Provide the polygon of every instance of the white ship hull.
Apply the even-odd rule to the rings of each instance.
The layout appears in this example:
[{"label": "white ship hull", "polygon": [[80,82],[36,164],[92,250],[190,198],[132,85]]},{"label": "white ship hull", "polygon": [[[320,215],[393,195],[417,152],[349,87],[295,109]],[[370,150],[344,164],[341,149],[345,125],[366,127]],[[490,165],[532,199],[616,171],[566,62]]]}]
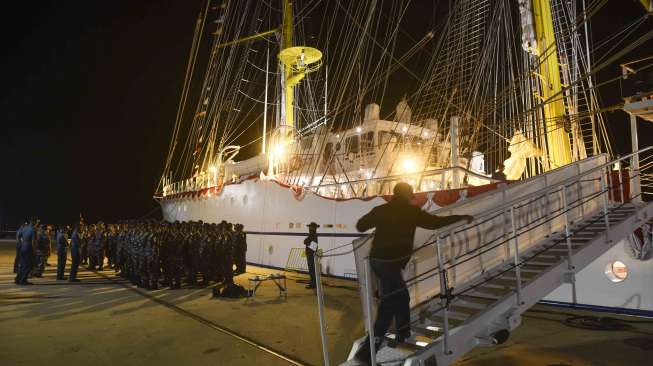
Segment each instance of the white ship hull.
[{"label": "white ship hull", "polygon": [[[205,222],[219,222],[223,220],[244,225],[248,241],[247,262],[284,269],[292,248],[304,248],[303,240],[307,233],[307,224],[313,221],[322,226],[318,230],[320,248],[325,251],[350,243],[362,235],[356,231],[355,224],[358,218],[375,206],[386,202],[381,198],[376,198],[366,201],[357,199],[340,201],[320,197],[309,193],[300,198],[290,189],[272,181],[253,179],[237,184],[226,185],[219,194],[213,194],[202,197],[165,199],[161,201],[164,219],[168,221],[176,221],[201,220]],[[354,277],[356,273],[353,254],[327,259],[323,265],[328,273],[339,276],[349,276]]]},{"label": "white ship hull", "polygon": [[[323,270],[331,275],[355,278],[357,274],[355,261],[350,242],[365,235],[357,232],[355,226],[357,220],[372,208],[387,201],[383,198],[337,200],[318,196],[312,193],[299,194],[290,188],[269,180],[251,179],[240,183],[226,185],[219,193],[211,189],[181,197],[177,196],[160,199],[164,219],[171,222],[176,221],[201,220],[205,222],[219,222],[223,220],[243,224],[248,235],[247,259],[249,263],[284,269],[292,248],[303,248],[303,240],[307,232],[307,224],[314,221],[321,225],[318,231],[320,248],[325,252],[337,248],[334,252],[347,254],[323,259]],[[577,274],[578,288],[578,303],[597,306],[653,311],[653,289],[650,285],[650,280],[653,276],[653,261],[641,261],[629,258],[626,251],[627,241],[621,241],[594,263]],[[606,266],[617,259],[628,266],[628,277],[624,282],[613,283],[605,274]],[[563,285],[544,299],[559,302],[571,302],[571,290],[569,285]],[[488,190],[493,190],[495,186],[463,188],[461,196],[478,194]],[[429,212],[438,208],[431,192],[423,207]],[[416,243],[425,241],[431,233],[420,229],[416,235]],[[441,192],[454,200],[461,191]]]}]

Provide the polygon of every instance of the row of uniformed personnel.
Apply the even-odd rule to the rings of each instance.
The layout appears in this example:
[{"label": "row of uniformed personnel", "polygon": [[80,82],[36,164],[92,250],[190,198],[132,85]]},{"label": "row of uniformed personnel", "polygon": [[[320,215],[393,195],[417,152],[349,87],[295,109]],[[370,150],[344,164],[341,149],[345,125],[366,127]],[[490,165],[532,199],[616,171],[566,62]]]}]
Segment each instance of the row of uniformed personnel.
[{"label": "row of uniformed personnel", "polygon": [[208,285],[211,281],[229,283],[233,281],[233,274],[245,273],[245,261],[247,246],[243,226],[239,224],[234,225],[224,221],[219,224],[211,224],[199,222],[156,223],[152,222],[121,224],[115,237],[117,245],[114,260],[116,270],[122,276],[130,279],[132,283],[151,289],[156,289],[161,284],[173,288],[179,288],[183,280],[191,284],[196,284],[201,276],[202,285]]},{"label": "row of uniformed personnel", "polygon": [[[183,279],[188,283],[197,283],[199,274],[205,286],[213,281],[227,283],[232,282],[233,275],[245,272],[245,262],[247,246],[245,233],[241,224],[233,225],[224,221],[219,224],[211,224],[199,222],[190,222],[160,223],[150,221],[146,222],[130,222],[108,225],[101,223],[90,225],[79,224],[73,228],[61,227],[55,237],[58,261],[57,266],[57,280],[63,280],[67,257],[69,250],[72,261],[68,280],[72,282],[78,281],[76,277],[78,266],[87,263],[90,270],[102,270],[106,259],[108,266],[137,285],[155,290],[160,284],[174,288],[179,288]],[[34,267],[38,268],[40,248],[46,234],[34,219],[20,228],[17,233],[16,284],[31,284],[26,280],[30,275],[34,275]]]}]

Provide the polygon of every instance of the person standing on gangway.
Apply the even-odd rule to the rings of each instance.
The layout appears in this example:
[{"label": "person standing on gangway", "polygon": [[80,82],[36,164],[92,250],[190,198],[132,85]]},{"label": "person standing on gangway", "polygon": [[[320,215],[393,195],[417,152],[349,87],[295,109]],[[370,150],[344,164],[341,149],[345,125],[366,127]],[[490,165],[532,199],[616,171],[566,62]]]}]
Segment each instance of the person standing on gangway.
[{"label": "person standing on gangway", "polygon": [[[402,272],[412,255],[415,232],[417,227],[434,230],[462,220],[470,224],[474,216],[466,215],[434,216],[427,213],[411,203],[413,196],[413,190],[411,185],[401,182],[394,187],[392,201],[376,207],[358,220],[356,228],[360,233],[376,227],[370,255],[370,263],[372,270],[380,282],[380,293],[381,299],[373,329],[375,337],[375,349],[378,350],[384,336],[388,330],[394,318],[397,332],[396,339],[400,343],[410,336],[410,296]],[[369,337],[356,354],[356,359],[364,362],[371,363]]]}]

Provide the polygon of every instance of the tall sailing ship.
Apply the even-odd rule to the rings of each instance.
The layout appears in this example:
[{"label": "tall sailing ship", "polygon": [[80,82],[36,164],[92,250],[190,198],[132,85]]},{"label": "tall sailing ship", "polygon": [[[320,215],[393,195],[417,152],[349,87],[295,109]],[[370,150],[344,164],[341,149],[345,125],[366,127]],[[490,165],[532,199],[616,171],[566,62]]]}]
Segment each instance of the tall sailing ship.
[{"label": "tall sailing ship", "polygon": [[[323,258],[323,271],[334,276],[358,277],[350,242],[364,235],[355,231],[356,220],[372,208],[387,201],[396,182],[406,181],[416,189],[415,203],[428,212],[504,187],[506,183],[492,179],[492,172],[503,163],[508,181],[519,181],[558,169],[593,156],[612,155],[610,139],[594,85],[588,22],[602,2],[558,0],[456,0],[446,10],[410,0],[330,1],[250,0],[206,2],[198,17],[172,140],[156,196],[166,221],[228,221],[243,224],[248,235],[247,262],[284,269],[293,248],[301,248],[308,222],[319,223],[320,250],[343,254]],[[587,303],[653,310],[653,290],[641,295],[637,305],[620,296],[608,299],[599,292],[612,283],[604,278],[597,280],[597,295]],[[629,263],[634,262],[626,254],[629,242],[622,242],[605,255]],[[422,12],[438,14],[437,24],[415,24],[421,20],[405,15]],[[652,263],[640,261],[629,266],[630,271],[652,273]],[[602,270],[583,276],[604,277]]]}]

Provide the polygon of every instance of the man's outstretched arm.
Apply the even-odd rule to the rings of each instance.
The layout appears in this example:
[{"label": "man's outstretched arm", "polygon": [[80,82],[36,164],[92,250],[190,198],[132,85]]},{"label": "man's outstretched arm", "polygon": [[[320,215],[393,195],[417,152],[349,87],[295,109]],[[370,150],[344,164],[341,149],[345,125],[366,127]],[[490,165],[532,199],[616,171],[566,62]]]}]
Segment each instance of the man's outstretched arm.
[{"label": "man's outstretched arm", "polygon": [[356,225],[356,229],[360,232],[363,232],[368,230],[374,227],[376,227],[376,218],[375,209],[373,209],[365,215],[359,219]]},{"label": "man's outstretched arm", "polygon": [[457,215],[441,216],[431,215],[421,210],[420,211],[417,226],[424,228],[433,230],[438,228],[445,227],[449,225],[462,220],[466,220],[467,223],[471,223],[474,218],[470,215]]}]

